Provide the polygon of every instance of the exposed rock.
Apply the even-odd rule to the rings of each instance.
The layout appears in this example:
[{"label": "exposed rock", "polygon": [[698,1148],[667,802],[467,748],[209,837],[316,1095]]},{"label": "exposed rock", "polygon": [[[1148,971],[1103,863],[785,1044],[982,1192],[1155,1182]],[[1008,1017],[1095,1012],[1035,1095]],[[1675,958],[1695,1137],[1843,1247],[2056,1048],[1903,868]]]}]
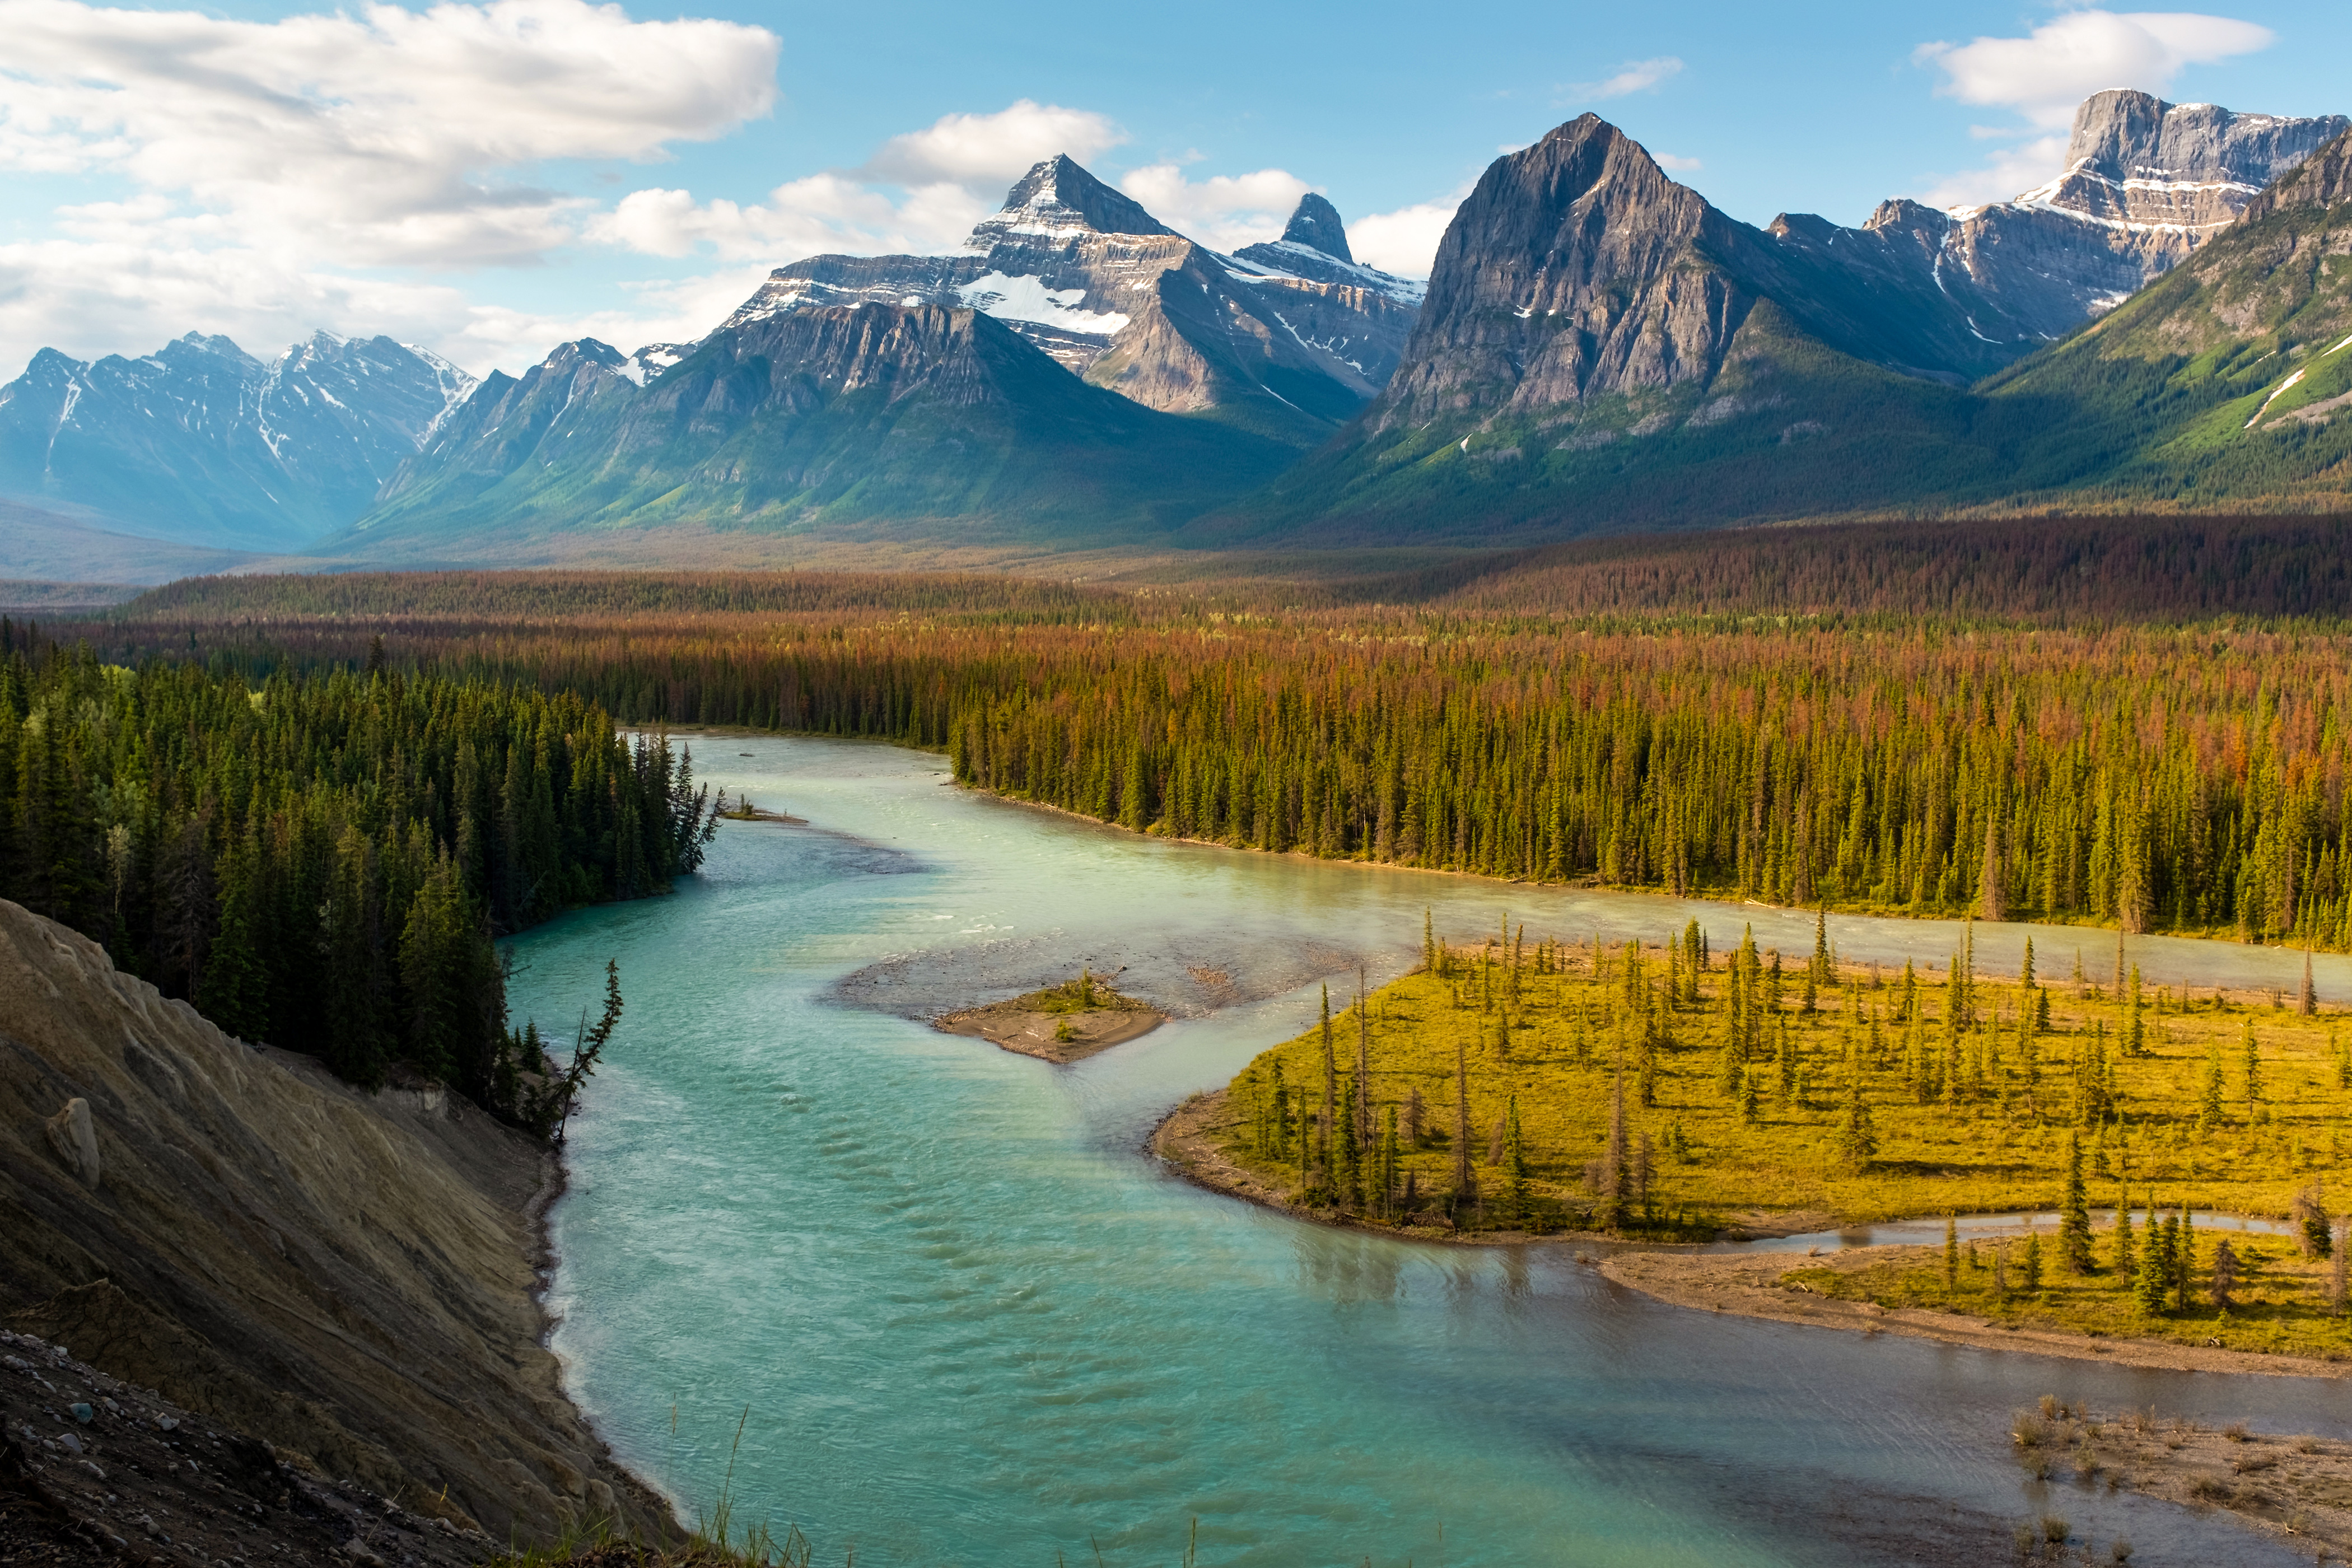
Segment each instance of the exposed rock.
[{"label": "exposed rock", "polygon": [[2341,115],[2295,118],[2235,112],[2210,104],[2171,105],[2141,91],[2114,90],[2095,94],[2077,109],[2063,171],[2050,182],[2004,203],[1937,214],[1911,203],[1887,203],[1872,217],[1870,229],[1898,222],[1935,235],[1932,255],[1942,282],[1968,305],[1975,326],[1990,336],[2032,345],[2064,334],[2172,268],[2243,214],[2262,191],[2351,124]]},{"label": "exposed rock", "polygon": [[1290,228],[1317,236],[1312,244],[1291,237],[1226,258],[1181,236],[1064,155],[1039,163],[1011,189],[1003,209],[975,227],[961,256],[814,257],[778,268],[720,331],[793,310],[860,303],[973,308],[999,319],[1086,379],[1150,407],[1178,414],[1245,404],[1305,441],[1349,416],[1387,379],[1415,315],[1419,286],[1352,263],[1338,213],[1319,196],[1303,201]]},{"label": "exposed rock", "polygon": [[101,1165],[93,1121],[87,1100],[76,1097],[45,1123],[45,1131],[53,1149],[83,1184],[95,1189],[100,1183]]},{"label": "exposed rock", "polygon": [[[102,949],[62,926],[0,902],[0,1303],[13,1328],[68,1344],[95,1365],[265,1438],[330,1474],[420,1509],[439,1497],[497,1533],[547,1539],[583,1515],[562,1475],[594,1476],[614,1489],[626,1521],[650,1524],[667,1511],[618,1469],[562,1393],[559,1365],[540,1342],[534,1206],[555,1175],[541,1150],[475,1111],[457,1118],[341,1085],[312,1059],[244,1046],[111,965]],[[62,1166],[33,1131],[61,1100],[84,1101],[107,1129],[106,1182],[95,1190]]]},{"label": "exposed rock", "polygon": [[1285,242],[1304,246],[1352,266],[1354,261],[1339,213],[1326,198],[1310,192],[1301,199],[1280,238]]}]

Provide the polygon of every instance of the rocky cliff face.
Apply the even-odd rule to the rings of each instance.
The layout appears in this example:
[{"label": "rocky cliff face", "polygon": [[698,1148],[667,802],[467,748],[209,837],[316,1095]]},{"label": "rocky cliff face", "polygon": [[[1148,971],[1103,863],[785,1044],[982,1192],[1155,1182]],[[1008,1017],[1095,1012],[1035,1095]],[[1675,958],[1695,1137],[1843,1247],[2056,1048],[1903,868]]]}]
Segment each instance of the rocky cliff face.
[{"label": "rocky cliff face", "polygon": [[86,510],[127,529],[183,543],[268,551],[297,548],[360,513],[401,462],[415,454],[437,420],[473,388],[473,377],[436,356],[384,338],[349,340],[320,332],[264,365],[226,338],[192,333],[140,360],[111,356],[87,363],[45,349],[16,380],[0,387],[0,491],[34,501]]},{"label": "rocky cliff face", "polygon": [[533,1202],[553,1173],[543,1153],[438,1089],[364,1095],[332,1081],[309,1059],[248,1047],[112,965],[90,941],[8,902],[0,908],[0,1302],[14,1327],[69,1346],[80,1360],[257,1436],[417,1510],[540,1540],[599,1514],[642,1526],[660,1510],[617,1468],[562,1394],[535,1301]]},{"label": "rocky cliff face", "polygon": [[1883,205],[1868,228],[1898,222],[1933,234],[1938,279],[1969,309],[1975,328],[1990,338],[2031,347],[2063,335],[2164,274],[2239,218],[2258,194],[2351,124],[2342,115],[2294,118],[2236,112],[2210,104],[2171,105],[2143,92],[2115,89],[2092,96],[2077,110],[2063,170],[2053,181],[2003,203],[1940,213],[1905,202]]},{"label": "rocky cliff face", "polygon": [[1958,382],[1999,365],[1936,287],[1916,237],[1896,229],[1859,237],[1813,217],[1783,217],[1761,232],[1730,218],[1666,175],[1641,146],[1589,113],[1494,163],[1459,210],[1441,244],[1423,314],[1396,374],[1365,425],[1370,437],[1406,428],[1484,426],[1501,417],[1576,424],[1596,400],[1705,391],[1724,373],[1757,306],[1769,301],[1777,321],[1845,355],[1906,374]]},{"label": "rocky cliff face", "polygon": [[1012,188],[1003,209],[974,228],[962,255],[931,258],[821,256],[778,268],[721,330],[800,309],[856,303],[931,304],[976,310],[1003,321],[1076,374],[1149,407],[1177,413],[1226,412],[1299,442],[1318,438],[1376,392],[1391,372],[1418,306],[1419,286],[1352,263],[1338,213],[1319,197],[1307,197],[1283,242],[1224,258],[1177,234],[1065,156],[1042,162]]}]

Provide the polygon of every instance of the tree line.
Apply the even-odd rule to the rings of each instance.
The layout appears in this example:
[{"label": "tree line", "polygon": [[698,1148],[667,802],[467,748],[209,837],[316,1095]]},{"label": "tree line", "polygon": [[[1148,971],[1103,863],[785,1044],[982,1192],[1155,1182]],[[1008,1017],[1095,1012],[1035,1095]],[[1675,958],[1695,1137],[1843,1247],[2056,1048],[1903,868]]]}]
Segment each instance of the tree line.
[{"label": "tree line", "polygon": [[255,688],[239,673],[153,659],[135,668],[102,663],[86,642],[67,646],[11,626],[0,632],[0,894],[100,942],[121,968],[190,1002],[230,1035],[316,1055],[349,1081],[379,1086],[397,1063],[460,1090],[512,1121],[552,1128],[561,1114],[566,1074],[548,1079],[536,1032],[509,1029],[503,973],[492,942],[578,903],[649,895],[698,866],[714,827],[712,802],[692,785],[691,759],[663,736],[624,738],[604,709],[580,696],[386,669],[280,670]]}]

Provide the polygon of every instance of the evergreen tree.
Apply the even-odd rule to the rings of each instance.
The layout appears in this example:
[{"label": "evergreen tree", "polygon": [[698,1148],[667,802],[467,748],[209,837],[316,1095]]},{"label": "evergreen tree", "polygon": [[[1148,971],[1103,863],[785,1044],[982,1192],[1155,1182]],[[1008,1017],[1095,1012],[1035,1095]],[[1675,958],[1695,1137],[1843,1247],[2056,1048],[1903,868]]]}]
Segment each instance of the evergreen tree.
[{"label": "evergreen tree", "polygon": [[2184,1205],[2179,1215],[2179,1243],[2173,1257],[2176,1309],[2185,1310],[2189,1307],[2194,1286],[2195,1262],[2195,1238],[2192,1217]]},{"label": "evergreen tree", "polygon": [[1746,1125],[1757,1125],[1760,1120],[1760,1098],[1758,1071],[1743,1070],[1739,1106],[1742,1121]]},{"label": "evergreen tree", "polygon": [[2312,952],[2307,944],[2298,1000],[2298,1012],[2305,1016],[2316,1016],[2316,1000],[2313,972]]},{"label": "evergreen tree", "polygon": [[2251,1019],[2244,1024],[2242,1037],[2242,1063],[2243,1090],[2249,1121],[2255,1119],[2257,1110],[2263,1097],[2260,1049]]},{"label": "evergreen tree", "polygon": [[1379,1167],[1379,1195],[1381,1211],[1385,1217],[1394,1218],[1397,1211],[1398,1178],[1400,1161],[1398,1110],[1393,1103],[1386,1109],[1384,1134],[1381,1147]]},{"label": "evergreen tree", "polygon": [[2207,1129],[2219,1124],[2225,1113],[2223,1101],[2224,1075],[2219,1042],[2210,1043],[2201,1082],[2200,1107],[2200,1125]]},{"label": "evergreen tree", "polygon": [[1515,1225],[1525,1226],[1529,1217],[1528,1189],[1530,1168],[1525,1151],[1517,1096],[1513,1095],[1508,1101],[1506,1156],[1506,1167],[1511,1217]]},{"label": "evergreen tree", "polygon": [[2030,1295],[2038,1293],[2042,1289],[2042,1251],[2040,1234],[2029,1234],[2024,1246],[2021,1270],[2021,1282],[2024,1292]]},{"label": "evergreen tree", "polygon": [[2146,1317],[2162,1316],[2167,1310],[2169,1281],[2169,1268],[2160,1233],[2151,1217],[2150,1240],[2143,1250],[2135,1281],[2135,1303],[2139,1313]]},{"label": "evergreen tree", "polygon": [[1866,1169],[1877,1152],[1878,1144],[1869,1106],[1864,1099],[1861,1076],[1858,1070],[1850,1069],[1848,1076],[1848,1100],[1845,1119],[1840,1133],[1840,1149],[1846,1164],[1857,1173]]},{"label": "evergreen tree", "polygon": [[2069,1132],[2067,1174],[2059,1237],[2060,1260],[2070,1274],[2081,1275],[2090,1273],[2095,1266],[2093,1237],[2084,1173],[2082,1144],[2079,1132]]},{"label": "evergreen tree", "polygon": [[2233,1306],[2233,1291],[2238,1279],[2239,1259],[2230,1241],[2224,1237],[2216,1245],[2207,1292],[2211,1304],[2225,1313]]},{"label": "evergreen tree", "polygon": [[2118,1276],[2125,1279],[2136,1278],[2137,1268],[2132,1215],[2127,1186],[2119,1190],[2114,1219],[2114,1269]]},{"label": "evergreen tree", "polygon": [[1957,1294],[1958,1283],[1960,1257],[1956,1217],[1948,1212],[1943,1251],[1943,1279],[1945,1293],[1948,1299]]},{"label": "evergreen tree", "polygon": [[2020,981],[2021,989],[2031,994],[2035,986],[2034,963],[2034,951],[2032,938],[2028,934],[2024,942]]}]

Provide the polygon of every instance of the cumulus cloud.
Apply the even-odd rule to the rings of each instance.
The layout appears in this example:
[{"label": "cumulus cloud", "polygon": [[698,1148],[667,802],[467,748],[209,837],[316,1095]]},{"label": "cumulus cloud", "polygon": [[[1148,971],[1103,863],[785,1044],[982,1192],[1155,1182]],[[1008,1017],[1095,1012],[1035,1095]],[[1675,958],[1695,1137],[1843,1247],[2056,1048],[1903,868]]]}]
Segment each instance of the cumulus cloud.
[{"label": "cumulus cloud", "polygon": [[1672,172],[1694,172],[1704,168],[1703,161],[1695,157],[1682,156],[1665,153],[1653,152],[1652,156],[1661,168]]},{"label": "cumulus cloud", "polygon": [[2007,200],[2063,173],[2072,120],[2082,100],[2101,90],[2127,87],[2161,94],[2189,66],[2214,63],[2266,48],[2275,40],[2268,27],[2233,18],[2193,13],[2116,13],[2086,8],[2064,13],[2021,37],[1979,37],[1965,44],[1929,42],[1914,50],[1914,62],[1937,68],[1944,79],[1936,92],[1966,103],[2009,108],[2021,118],[2015,127],[1973,125],[1969,134],[1977,141],[2021,139],[1976,168],[1940,177],[1930,185],[1924,199],[1950,208]]},{"label": "cumulus cloud", "polygon": [[1280,169],[1267,169],[1235,176],[1218,175],[1197,183],[1187,180],[1180,165],[1161,163],[1129,172],[1120,182],[1121,188],[1165,225],[1215,249],[1229,252],[1249,244],[1278,238],[1297,204],[1312,188],[1298,177]]},{"label": "cumulus cloud", "polygon": [[534,260],[568,237],[576,203],[512,174],[559,158],[652,160],[674,141],[714,138],[772,108],[778,39],[763,29],[712,20],[633,22],[618,8],[569,0],[497,0],[412,12],[390,5],[257,24],[188,12],[104,10],[71,0],[0,0],[0,30],[10,39],[0,79],[0,168],[121,176],[142,191],[172,197],[178,236],[231,230],[251,244],[355,265],[473,265]]},{"label": "cumulus cloud", "polygon": [[[656,188],[635,191],[585,226],[590,237],[649,255],[680,257],[706,248],[722,258],[766,257],[782,263],[816,253],[933,253],[959,247],[977,222],[1000,206],[1008,187],[1036,163],[1061,153],[1085,163],[1128,140],[1115,121],[1097,112],[1022,100],[997,112],[948,114],[921,131],[893,136],[862,164],[788,182],[774,188],[762,203],[698,202],[688,191]],[[1223,251],[1277,236],[1308,184],[1280,168],[1192,180],[1178,162],[1162,162],[1130,171],[1117,183],[1167,226]]]},{"label": "cumulus cloud", "polygon": [[1061,153],[1084,161],[1127,140],[1124,132],[1104,115],[1024,99],[993,113],[950,113],[921,130],[891,137],[864,164],[784,182],[751,205],[719,198],[700,204],[685,189],[649,188],[632,192],[609,212],[588,218],[583,230],[592,239],[648,255],[678,258],[706,247],[723,258],[762,257],[782,263],[817,253],[929,253],[955,247],[980,219],[1001,205],[1006,189],[1037,163]]},{"label": "cumulus cloud", "polygon": [[871,182],[919,188],[949,183],[1002,190],[1037,163],[1063,153],[1082,163],[1128,141],[1125,132],[1105,115],[1023,99],[995,113],[950,113],[923,130],[889,138],[857,173]]},{"label": "cumulus cloud", "polygon": [[1425,279],[1432,270],[1435,251],[1462,201],[1467,196],[1475,182],[1466,184],[1444,197],[1384,213],[1370,215],[1348,224],[1350,250],[1364,264],[1402,276]]},{"label": "cumulus cloud", "polygon": [[1673,56],[1626,62],[1604,80],[1572,84],[1570,94],[1581,102],[1602,100],[1654,90],[1685,68],[1683,60]]},{"label": "cumulus cloud", "polygon": [[2064,13],[2021,38],[1980,37],[1964,45],[1938,42],[1922,45],[1913,53],[1916,62],[1936,66],[1947,79],[1937,93],[1969,103],[2015,108],[2032,126],[2051,130],[2066,128],[2080,100],[2105,88],[2136,88],[2161,94],[2187,66],[2213,63],[2268,47],[2276,37],[2268,28],[2241,19],[2191,13],[2118,13],[2090,9]]},{"label": "cumulus cloud", "polygon": [[51,342],[76,353],[147,349],[193,328],[229,333],[258,351],[326,323],[460,348],[476,320],[461,290],[415,276],[422,270],[537,263],[573,238],[593,203],[547,186],[539,167],[558,159],[658,161],[672,142],[716,138],[772,108],[779,40],[762,28],[714,20],[632,21],[620,7],[567,0],[488,0],[414,11],[389,5],[255,23],[190,11],[106,9],[68,0],[0,0],[0,170],[77,176],[122,195],[56,210],[49,237],[0,246],[0,364]]}]

